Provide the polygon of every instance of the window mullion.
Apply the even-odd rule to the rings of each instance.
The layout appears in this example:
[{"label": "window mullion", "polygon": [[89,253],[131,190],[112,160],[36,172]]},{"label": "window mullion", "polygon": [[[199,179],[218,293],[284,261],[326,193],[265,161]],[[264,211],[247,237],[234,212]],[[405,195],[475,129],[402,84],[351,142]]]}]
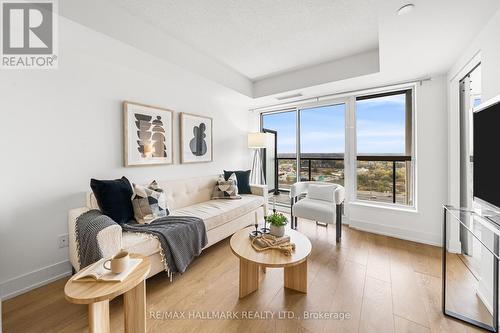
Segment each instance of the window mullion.
[{"label": "window mullion", "polygon": [[[346,139],[345,142],[344,173],[347,202],[353,202],[356,198],[356,168],[357,164],[356,159],[356,128],[355,105],[355,97],[353,96],[347,100],[346,106],[345,125],[346,123],[345,134]],[[348,215],[348,211],[347,209],[346,215]]]}]

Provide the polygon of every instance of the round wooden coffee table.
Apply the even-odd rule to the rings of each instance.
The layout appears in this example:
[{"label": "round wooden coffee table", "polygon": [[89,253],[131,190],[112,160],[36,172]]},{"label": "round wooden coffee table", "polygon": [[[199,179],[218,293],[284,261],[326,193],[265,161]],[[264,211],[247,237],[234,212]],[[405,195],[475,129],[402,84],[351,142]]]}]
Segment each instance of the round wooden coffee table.
[{"label": "round wooden coffee table", "polygon": [[235,233],[230,240],[230,246],[232,251],[240,260],[239,287],[239,297],[242,298],[255,291],[259,288],[259,270],[267,267],[274,268],[284,268],[284,287],[305,293],[307,292],[307,259],[311,252],[312,246],[308,238],[304,235],[292,229],[287,230],[286,234],[290,236],[291,243],[295,243],[296,247],[291,256],[286,256],[278,250],[271,250],[259,252],[253,249],[249,235],[250,231],[254,230],[254,227],[248,227]]},{"label": "round wooden coffee table", "polygon": [[136,267],[124,281],[120,282],[110,282],[98,281],[94,282],[74,281],[76,275],[69,279],[64,288],[66,298],[69,302],[77,304],[88,304],[89,314],[89,331],[106,333],[110,332],[109,317],[109,301],[120,295],[124,294],[125,332],[146,332],[146,293],[145,280],[150,270],[150,263],[148,258],[141,255],[131,254],[131,258],[143,258],[142,262]]}]

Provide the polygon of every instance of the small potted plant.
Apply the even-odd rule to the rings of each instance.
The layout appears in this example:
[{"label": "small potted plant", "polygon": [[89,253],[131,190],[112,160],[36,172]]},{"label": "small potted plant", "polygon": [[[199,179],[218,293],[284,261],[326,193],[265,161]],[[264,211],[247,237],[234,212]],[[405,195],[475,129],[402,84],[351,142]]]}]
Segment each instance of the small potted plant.
[{"label": "small potted plant", "polygon": [[276,237],[280,237],[284,236],[285,230],[285,226],[288,222],[287,218],[281,213],[273,213],[267,217],[267,221],[270,225],[270,234],[276,236]]}]

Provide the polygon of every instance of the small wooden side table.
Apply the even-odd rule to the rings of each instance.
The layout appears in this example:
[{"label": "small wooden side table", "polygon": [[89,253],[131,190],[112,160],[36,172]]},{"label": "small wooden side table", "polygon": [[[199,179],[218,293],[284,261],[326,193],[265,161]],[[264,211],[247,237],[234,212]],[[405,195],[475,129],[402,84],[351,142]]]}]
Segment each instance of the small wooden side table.
[{"label": "small wooden side table", "polygon": [[291,256],[285,256],[280,251],[274,250],[259,252],[255,251],[251,245],[249,234],[254,228],[251,226],[234,233],[230,240],[230,246],[232,251],[240,260],[239,287],[239,297],[242,298],[255,291],[259,288],[259,270],[265,271],[265,267],[274,268],[284,268],[284,287],[298,291],[303,293],[307,293],[307,259],[312,251],[312,246],[308,238],[304,235],[294,230],[287,230],[286,234],[290,235],[290,241],[296,244],[296,249],[293,251]]},{"label": "small wooden side table", "polygon": [[123,294],[124,298],[125,332],[132,333],[146,333],[146,285],[145,280],[150,270],[150,263],[148,258],[137,254],[131,254],[131,258],[139,258],[143,259],[141,263],[135,269],[123,282],[104,282],[100,281],[92,282],[75,281],[73,276],[66,284],[64,289],[65,293],[65,297],[69,302],[77,304],[88,304],[89,316],[89,331],[92,333],[110,333],[109,302],[114,298]]}]

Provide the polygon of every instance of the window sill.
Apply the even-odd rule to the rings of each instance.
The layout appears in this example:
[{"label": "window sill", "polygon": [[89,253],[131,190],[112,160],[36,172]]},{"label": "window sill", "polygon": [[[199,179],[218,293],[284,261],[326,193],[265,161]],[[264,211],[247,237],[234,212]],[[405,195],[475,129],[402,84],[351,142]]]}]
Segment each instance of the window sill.
[{"label": "window sill", "polygon": [[374,208],[395,211],[410,213],[418,213],[418,211],[415,206],[406,206],[394,204],[394,205],[390,204],[378,203],[368,201],[360,200],[355,200],[357,201],[350,202],[349,205],[361,207]]}]

